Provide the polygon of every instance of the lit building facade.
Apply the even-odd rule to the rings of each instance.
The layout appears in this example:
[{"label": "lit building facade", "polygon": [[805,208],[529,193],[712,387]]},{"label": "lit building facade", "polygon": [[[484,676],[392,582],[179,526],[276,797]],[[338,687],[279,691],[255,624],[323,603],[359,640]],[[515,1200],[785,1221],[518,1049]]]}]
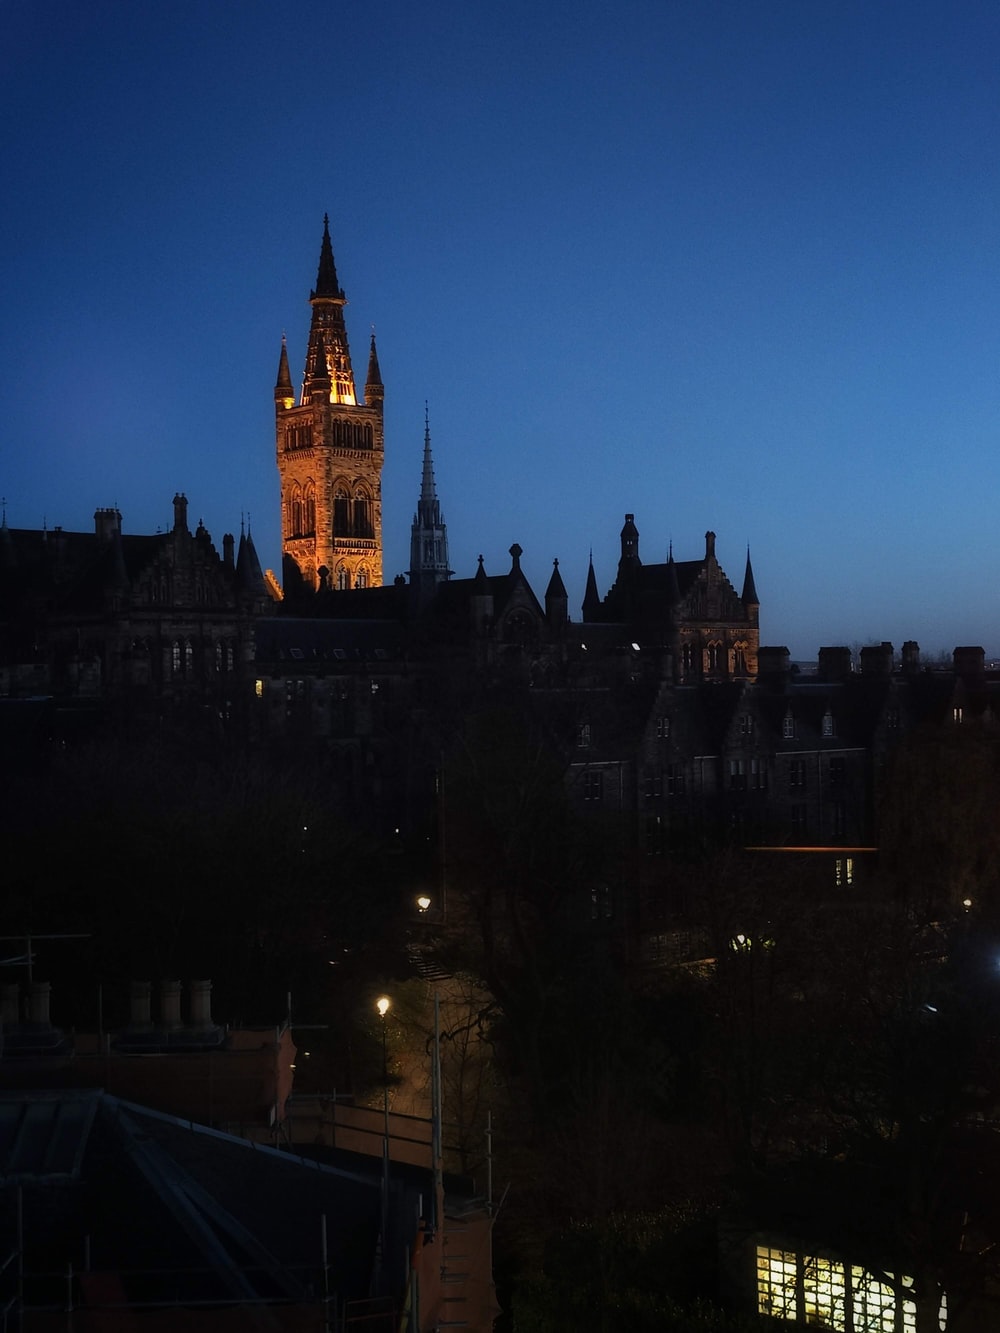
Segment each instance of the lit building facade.
[{"label": "lit building facade", "polygon": [[277,465],[280,474],[283,572],[285,582],[300,580],[306,589],[332,588],[342,590],[381,586],[383,577],[381,475],[384,457],[383,390],[374,337],[372,333],[364,401],[357,396],[344,316],[347,300],[337,278],[328,222],[325,218],[316,286],[309,296],[312,314],[301,394],[296,404],[285,344],[283,340],[275,391]]}]

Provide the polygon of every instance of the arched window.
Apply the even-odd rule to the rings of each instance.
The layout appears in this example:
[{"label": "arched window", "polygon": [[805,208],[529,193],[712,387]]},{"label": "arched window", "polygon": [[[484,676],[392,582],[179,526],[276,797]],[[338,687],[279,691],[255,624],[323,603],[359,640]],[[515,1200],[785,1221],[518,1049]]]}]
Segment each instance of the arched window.
[{"label": "arched window", "polygon": [[343,591],[349,589],[350,585],[350,577],[349,570],[342,564],[337,566],[335,585],[337,590]]},{"label": "arched window", "polygon": [[733,675],[741,676],[747,674],[747,660],[746,656],[748,645],[743,641],[735,643],[732,650],[731,671]]},{"label": "arched window", "polygon": [[708,644],[707,649],[707,667],[709,672],[719,672],[723,670],[723,648],[720,642],[716,641]]},{"label": "arched window", "polygon": [[371,503],[369,498],[360,487],[355,493],[354,506],[354,535],[359,538],[369,539],[373,536],[371,517]]},{"label": "arched window", "polygon": [[303,519],[302,492],[299,483],[295,482],[291,488],[289,498],[289,531],[292,536],[299,536],[303,531]]},{"label": "arched window", "polygon": [[364,447],[369,450],[373,448],[373,426],[368,422],[364,427]]},{"label": "arched window", "polygon": [[334,491],[333,537],[347,537],[351,535],[350,511],[350,502],[347,490],[343,485],[338,485]]},{"label": "arched window", "polygon": [[357,571],[355,586],[360,589],[368,587],[369,579],[367,570],[362,568]]},{"label": "arched window", "polygon": [[314,535],[316,530],[315,517],[315,485],[311,480],[306,482],[303,491],[303,526],[302,530],[305,535]]}]

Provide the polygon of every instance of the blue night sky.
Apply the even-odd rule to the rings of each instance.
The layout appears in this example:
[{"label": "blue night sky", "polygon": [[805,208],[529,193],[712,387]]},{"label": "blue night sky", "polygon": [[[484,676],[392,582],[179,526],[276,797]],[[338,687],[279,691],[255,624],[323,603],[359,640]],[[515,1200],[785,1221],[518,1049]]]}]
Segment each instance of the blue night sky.
[{"label": "blue night sky", "polygon": [[0,363],[4,406],[0,482],[10,526],[91,529],[94,508],[118,503],[128,533],[169,526],[178,488],[220,544],[247,510],[263,564],[280,567],[272,392],[283,330],[300,380],[324,212],[329,212],[357,379],[364,381],[368,329],[375,324],[386,394],[385,577],[404,570],[419,484],[425,398],[453,569],[469,577],[481,551],[490,574],[505,571],[514,540],[539,595],[558,556],[577,619],[591,547],[602,594],[614,579],[624,512],[635,512],[645,562],[699,557],[711,527],[721,562],[739,588],[749,542],[761,601],[761,639],[809,659],[820,645],[915,638],[928,653],[970,642],[998,651],[1000,459],[1000,7],[995,0],[773,0],[576,0],[301,2],[264,0],[7,0],[1,15]]}]

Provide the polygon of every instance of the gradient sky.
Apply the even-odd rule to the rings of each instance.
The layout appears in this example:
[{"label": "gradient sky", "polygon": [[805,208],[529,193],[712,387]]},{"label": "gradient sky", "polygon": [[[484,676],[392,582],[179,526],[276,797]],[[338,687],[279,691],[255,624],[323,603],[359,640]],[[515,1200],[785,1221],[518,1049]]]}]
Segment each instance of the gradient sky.
[{"label": "gradient sky", "polygon": [[503,572],[514,540],[540,595],[557,556],[578,619],[590,548],[602,594],[614,579],[624,512],[635,512],[645,562],[701,556],[706,528],[738,588],[749,542],[761,604],[761,640],[810,659],[821,645],[915,638],[928,653],[970,642],[998,651],[1000,450],[1000,7],[995,0],[620,0],[612,6],[583,0],[373,0],[364,4],[331,0],[8,0],[0,6],[0,375],[4,402],[0,483],[10,526],[91,529],[94,508],[118,503],[128,533],[170,526],[174,490],[182,489],[218,544],[247,511],[263,563],[278,569],[280,530],[272,394],[282,331],[300,381],[324,211],[329,213],[356,374],[363,383],[368,330],[375,324],[386,391],[385,578],[406,569],[428,399],[436,473],[456,573]]}]

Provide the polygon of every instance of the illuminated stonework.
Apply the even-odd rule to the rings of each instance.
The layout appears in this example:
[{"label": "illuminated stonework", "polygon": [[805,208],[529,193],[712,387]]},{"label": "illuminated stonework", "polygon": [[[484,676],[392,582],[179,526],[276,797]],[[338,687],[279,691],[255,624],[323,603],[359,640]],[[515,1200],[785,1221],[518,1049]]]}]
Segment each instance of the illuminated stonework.
[{"label": "illuminated stonework", "polygon": [[358,403],[344,317],[346,298],[337,280],[327,219],[324,228],[316,287],[310,296],[312,316],[301,396],[296,404],[283,342],[275,393],[277,461],[281,480],[282,544],[286,580],[299,574],[307,587],[315,589],[322,584],[339,589],[380,586],[383,580],[381,474],[384,456],[383,389],[372,335],[364,403]]},{"label": "illuminated stonework", "polygon": [[[846,1264],[838,1260],[804,1255],[798,1252],[758,1246],[756,1251],[758,1309],[761,1314],[835,1330],[863,1330],[867,1333],[909,1333],[916,1328],[916,1306],[911,1300],[898,1300],[889,1282],[881,1282],[865,1268]],[[902,1275],[896,1281],[897,1286],[909,1286],[911,1279]],[[939,1327],[946,1327],[943,1311]]]}]

